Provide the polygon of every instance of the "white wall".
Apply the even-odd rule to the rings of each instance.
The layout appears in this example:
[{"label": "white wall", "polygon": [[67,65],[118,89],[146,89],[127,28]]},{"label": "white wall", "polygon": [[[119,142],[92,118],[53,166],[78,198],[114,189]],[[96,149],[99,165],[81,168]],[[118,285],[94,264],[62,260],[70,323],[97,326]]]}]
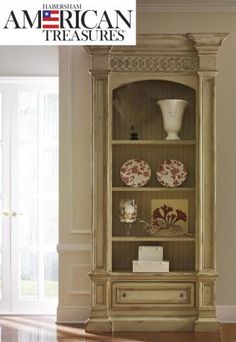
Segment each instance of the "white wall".
[{"label": "white wall", "polygon": [[37,47],[27,46],[0,46],[0,76],[38,76],[58,76],[59,72],[58,51],[58,47],[35,46]]},{"label": "white wall", "polygon": [[59,257],[59,303],[57,313],[57,321],[61,323],[64,322],[73,322],[84,321],[89,316],[90,306],[90,281],[87,275],[91,269],[91,228],[92,196],[91,192],[92,178],[91,158],[92,152],[92,138],[91,77],[88,72],[90,62],[88,52],[82,47],[61,47],[60,52],[60,160],[59,166],[60,174],[59,198],[60,196],[59,213],[59,243],[58,247]]}]

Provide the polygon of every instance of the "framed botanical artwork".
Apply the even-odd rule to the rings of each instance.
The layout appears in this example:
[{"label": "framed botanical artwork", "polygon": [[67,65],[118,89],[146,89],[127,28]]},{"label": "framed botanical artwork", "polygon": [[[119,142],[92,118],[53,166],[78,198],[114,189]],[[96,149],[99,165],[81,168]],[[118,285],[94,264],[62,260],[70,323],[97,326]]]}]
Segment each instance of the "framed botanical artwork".
[{"label": "framed botanical artwork", "polygon": [[188,226],[189,222],[188,213],[188,199],[151,199],[151,217],[152,223],[148,229],[148,231],[151,235],[160,236],[184,236],[188,235]]}]

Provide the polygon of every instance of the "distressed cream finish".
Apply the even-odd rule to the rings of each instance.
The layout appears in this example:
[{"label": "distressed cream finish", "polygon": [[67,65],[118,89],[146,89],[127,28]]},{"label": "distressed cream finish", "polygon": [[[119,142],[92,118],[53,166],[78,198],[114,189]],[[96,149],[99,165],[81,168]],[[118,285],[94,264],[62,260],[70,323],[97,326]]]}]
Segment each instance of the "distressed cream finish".
[{"label": "distressed cream finish", "polygon": [[115,283],[115,281],[112,285],[112,308],[119,308],[123,307],[130,308],[137,308],[174,307],[194,307],[194,283],[177,283],[145,282]]},{"label": "distressed cream finish", "polygon": [[[92,58],[93,96],[93,268],[90,275],[92,283],[92,301],[91,316],[87,323],[86,330],[92,332],[131,330],[138,331],[153,330],[216,331],[219,327],[215,307],[215,282],[217,275],[215,269],[215,92],[216,58],[217,52],[226,34],[205,34],[172,35],[139,35],[137,47],[93,47],[89,48]],[[197,144],[196,181],[196,198],[197,204],[195,218],[196,233],[195,252],[195,272],[171,272],[167,274],[136,274],[121,272],[112,272],[112,257],[111,253],[112,235],[111,199],[112,193],[112,153],[111,144],[112,90],[124,84],[149,79],[156,80],[170,80],[196,89],[197,101],[196,106],[198,135],[196,139]],[[147,308],[144,304],[145,300],[152,302]],[[159,303],[163,298],[164,307]],[[170,296],[165,295],[169,291]]]}]

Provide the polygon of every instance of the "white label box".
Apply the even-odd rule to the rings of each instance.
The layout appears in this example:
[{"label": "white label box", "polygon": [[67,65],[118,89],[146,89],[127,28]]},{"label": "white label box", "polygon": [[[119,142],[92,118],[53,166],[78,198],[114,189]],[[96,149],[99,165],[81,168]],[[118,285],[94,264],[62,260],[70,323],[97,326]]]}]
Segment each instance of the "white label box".
[{"label": "white label box", "polygon": [[159,246],[139,246],[138,255],[138,260],[141,261],[163,261],[163,247]]},{"label": "white label box", "polygon": [[133,263],[133,272],[169,272],[169,261],[140,261],[134,260]]}]

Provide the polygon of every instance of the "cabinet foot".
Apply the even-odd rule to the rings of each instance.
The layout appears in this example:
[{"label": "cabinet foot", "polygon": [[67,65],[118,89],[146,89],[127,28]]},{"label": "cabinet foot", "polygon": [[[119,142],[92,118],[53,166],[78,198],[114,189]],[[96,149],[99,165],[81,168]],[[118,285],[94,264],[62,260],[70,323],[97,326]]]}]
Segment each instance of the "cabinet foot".
[{"label": "cabinet foot", "polygon": [[86,322],[85,331],[89,333],[112,333],[112,323],[110,320],[106,319],[88,319]]},{"label": "cabinet foot", "polygon": [[203,319],[199,319],[195,321],[194,331],[197,332],[220,332],[221,326],[220,322],[216,319],[209,319],[205,318]]}]

